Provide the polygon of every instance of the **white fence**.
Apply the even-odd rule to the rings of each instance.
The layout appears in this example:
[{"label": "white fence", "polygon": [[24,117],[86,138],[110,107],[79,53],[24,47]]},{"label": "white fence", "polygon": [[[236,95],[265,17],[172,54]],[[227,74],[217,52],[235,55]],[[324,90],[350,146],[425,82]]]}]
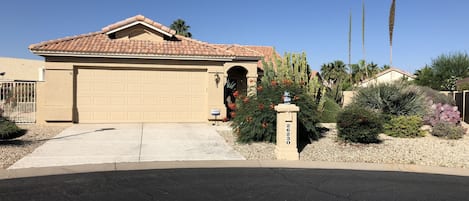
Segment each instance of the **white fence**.
[{"label": "white fence", "polygon": [[19,123],[35,123],[36,119],[36,82],[12,82],[0,81],[0,107],[3,111],[3,116],[14,122]]}]

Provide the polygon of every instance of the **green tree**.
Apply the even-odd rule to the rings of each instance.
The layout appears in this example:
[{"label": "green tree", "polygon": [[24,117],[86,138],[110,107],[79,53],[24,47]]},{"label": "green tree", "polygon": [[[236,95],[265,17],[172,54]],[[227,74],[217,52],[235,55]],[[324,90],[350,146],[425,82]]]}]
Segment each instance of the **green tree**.
[{"label": "green tree", "polygon": [[414,75],[416,76],[415,80],[413,82],[418,85],[422,86],[426,86],[430,87],[434,89],[439,88],[435,81],[433,80],[435,79],[434,77],[432,68],[430,66],[426,65],[425,67],[416,71]]},{"label": "green tree", "polygon": [[415,75],[417,76],[415,83],[419,85],[426,86],[430,87],[437,90],[455,90],[455,81],[456,81],[462,78],[469,77],[469,55],[464,52],[455,52],[457,53],[443,54],[432,60],[432,64],[421,69],[416,71]]},{"label": "green tree", "polygon": [[381,67],[381,71],[383,71],[387,70],[391,68],[390,65],[384,65]]},{"label": "green tree", "polygon": [[381,72],[381,70],[378,65],[372,62],[371,61],[368,65],[367,63],[367,69],[369,76],[367,77],[372,77],[380,72]]},{"label": "green tree", "polygon": [[353,64],[352,67],[352,78],[353,84],[356,84],[361,82],[372,77],[381,71],[377,64],[371,62],[367,64],[364,60],[360,60],[357,64]]},{"label": "green tree", "polygon": [[342,99],[342,91],[344,84],[344,83],[349,75],[347,73],[347,68],[343,61],[337,60],[335,61],[327,64],[323,64],[321,67],[321,74],[323,78],[326,82],[329,89],[329,97],[333,98],[337,103],[341,103]]},{"label": "green tree", "polygon": [[353,84],[359,83],[366,79],[367,77],[367,72],[366,65],[364,60],[360,60],[357,64],[352,64],[351,69],[352,75],[351,73],[352,79]]},{"label": "green tree", "polygon": [[343,61],[339,60],[337,60],[326,64],[321,65],[321,74],[324,80],[328,83],[329,87],[342,81],[346,78],[347,74],[347,68]]},{"label": "green tree", "polygon": [[176,34],[180,35],[191,38],[192,36],[191,32],[189,32],[190,26],[186,24],[186,22],[182,19],[178,19],[174,21],[173,22],[170,26],[170,28],[176,31]]}]

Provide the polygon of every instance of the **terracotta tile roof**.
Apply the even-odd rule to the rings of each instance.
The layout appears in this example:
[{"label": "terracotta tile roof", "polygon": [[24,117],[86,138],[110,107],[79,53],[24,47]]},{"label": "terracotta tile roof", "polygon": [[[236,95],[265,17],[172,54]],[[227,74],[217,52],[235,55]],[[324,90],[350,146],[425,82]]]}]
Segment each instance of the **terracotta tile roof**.
[{"label": "terracotta tile roof", "polygon": [[251,56],[264,57],[265,55],[263,53],[259,52],[247,47],[248,46],[243,46],[235,44],[212,44],[215,46],[224,50],[232,52],[234,54],[239,57],[248,56],[248,57]]},{"label": "terracotta tile roof", "polygon": [[315,79],[313,78],[318,77],[319,80],[322,80],[322,78],[319,72],[315,70],[312,70],[310,75],[310,79]]},{"label": "terracotta tile roof", "polygon": [[[141,15],[129,18],[120,22],[115,23],[105,27],[100,31],[81,35],[52,40],[36,44],[30,45],[29,49],[34,53],[39,55],[54,54],[94,55],[110,55],[117,56],[121,55],[138,56],[192,56],[204,58],[209,58],[213,57],[220,58],[252,57],[252,59],[257,59],[264,56],[264,54],[246,47],[238,45],[216,45],[177,35],[175,35],[175,31],[168,28]],[[162,31],[167,35],[171,35],[174,40],[157,41],[143,40],[121,40],[111,39],[107,33],[123,28],[136,22],[143,22]]]},{"label": "terracotta tile roof", "polygon": [[107,26],[103,28],[102,29],[103,32],[108,32],[112,30],[116,30],[117,29],[133,23],[139,21],[144,22],[159,29],[168,33],[172,35],[176,35],[176,31],[171,29],[170,28],[163,25],[150,19],[145,17],[142,15],[136,15],[138,16],[131,17],[124,20]]},{"label": "terracotta tile roof", "polygon": [[167,56],[213,56],[230,57],[235,55],[230,53],[203,43],[192,40],[184,39],[177,41],[168,41],[158,42],[143,40],[111,40],[106,34],[101,32],[99,32],[73,37],[49,41],[30,46],[30,49],[34,52],[68,53],[83,54],[123,55],[144,55]]},{"label": "terracotta tile roof", "polygon": [[[279,55],[278,52],[276,52],[274,47],[270,46],[245,46],[245,47],[258,52],[264,55],[264,60],[268,62],[269,61],[273,62],[274,64],[276,61],[275,57],[276,58],[281,59],[280,53]],[[262,60],[259,60],[258,63],[259,68],[263,69],[263,65]]]}]

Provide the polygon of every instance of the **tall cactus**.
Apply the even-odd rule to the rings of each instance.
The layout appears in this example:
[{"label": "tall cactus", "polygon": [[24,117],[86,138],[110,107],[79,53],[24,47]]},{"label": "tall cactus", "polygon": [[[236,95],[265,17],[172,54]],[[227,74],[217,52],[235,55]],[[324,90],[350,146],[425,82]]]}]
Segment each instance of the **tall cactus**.
[{"label": "tall cactus", "polygon": [[318,76],[311,75],[312,72],[307,62],[307,57],[305,52],[300,54],[296,53],[285,53],[283,58],[276,60],[276,62],[268,61],[269,62],[263,61],[264,71],[264,75],[261,80],[263,84],[269,84],[273,81],[281,81],[288,80],[300,85],[304,87],[306,93],[310,95],[317,101],[318,105],[318,110],[322,110],[324,102],[324,97],[326,90],[325,86],[321,82]]}]

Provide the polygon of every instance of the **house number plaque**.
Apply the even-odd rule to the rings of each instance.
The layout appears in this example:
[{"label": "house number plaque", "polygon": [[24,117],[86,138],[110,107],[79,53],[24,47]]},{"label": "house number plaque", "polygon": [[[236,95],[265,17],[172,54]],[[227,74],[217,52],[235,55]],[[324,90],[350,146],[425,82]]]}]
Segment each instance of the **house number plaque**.
[{"label": "house number plaque", "polygon": [[285,127],[286,131],[286,135],[284,136],[286,136],[285,140],[286,144],[291,144],[291,122],[286,122]]}]

